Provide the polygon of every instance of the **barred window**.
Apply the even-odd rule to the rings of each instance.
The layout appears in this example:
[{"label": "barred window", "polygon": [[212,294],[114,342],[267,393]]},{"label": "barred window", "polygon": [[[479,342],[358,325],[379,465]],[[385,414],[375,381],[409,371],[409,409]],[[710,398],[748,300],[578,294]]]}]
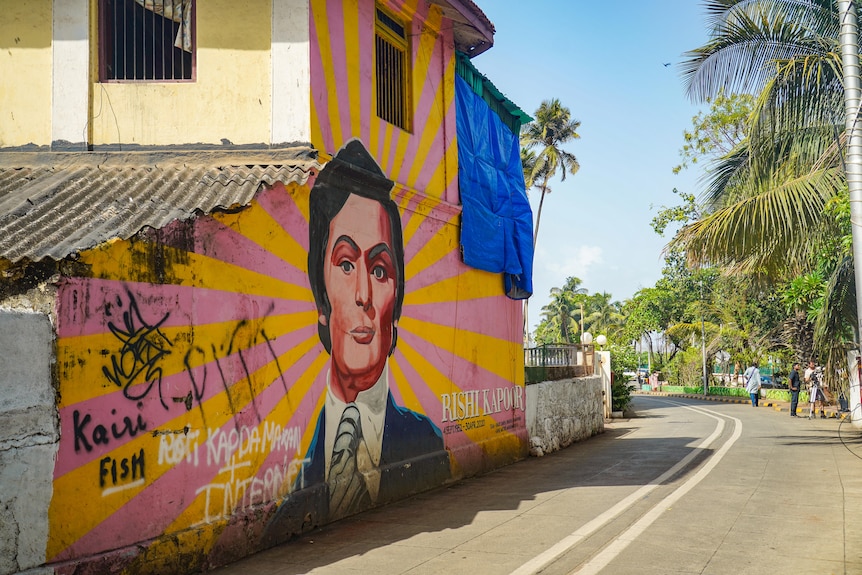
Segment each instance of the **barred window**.
[{"label": "barred window", "polygon": [[410,96],[410,77],[409,44],[405,25],[378,7],[376,13],[375,39],[376,43],[376,100],[377,114],[380,118],[405,130],[411,130]]},{"label": "barred window", "polygon": [[194,79],[195,50],[195,8],[192,0],[100,0],[99,6],[100,10],[100,81],[166,81]]}]

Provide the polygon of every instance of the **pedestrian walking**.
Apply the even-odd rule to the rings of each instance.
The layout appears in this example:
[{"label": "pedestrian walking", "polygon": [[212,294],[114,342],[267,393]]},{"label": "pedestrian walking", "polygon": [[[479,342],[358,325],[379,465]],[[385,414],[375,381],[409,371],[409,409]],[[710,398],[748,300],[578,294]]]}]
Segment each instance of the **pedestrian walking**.
[{"label": "pedestrian walking", "polygon": [[809,399],[810,403],[809,420],[815,417],[816,405],[819,401],[820,407],[820,417],[824,419],[826,418],[824,410],[826,398],[822,386],[821,375],[820,370],[816,368],[814,360],[809,362],[804,374],[804,379],[809,387]]},{"label": "pedestrian walking", "polygon": [[750,395],[752,404],[752,407],[758,407],[759,403],[759,398],[761,383],[760,373],[756,361],[752,361],[751,366],[744,372],[744,379],[747,391]]},{"label": "pedestrian walking", "polygon": [[789,389],[791,394],[790,411],[791,417],[797,417],[797,411],[800,388],[801,381],[800,383],[799,371],[800,365],[798,362],[793,364],[789,377]]}]

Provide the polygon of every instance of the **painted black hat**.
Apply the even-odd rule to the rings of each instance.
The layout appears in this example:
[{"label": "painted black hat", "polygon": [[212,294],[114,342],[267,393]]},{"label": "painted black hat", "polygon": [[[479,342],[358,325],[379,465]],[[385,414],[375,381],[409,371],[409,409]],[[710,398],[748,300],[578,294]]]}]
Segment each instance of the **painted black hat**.
[{"label": "painted black hat", "polygon": [[331,188],[336,187],[346,192],[380,200],[389,198],[389,194],[394,185],[393,181],[387,178],[377,163],[359,139],[352,139],[345,144],[321,171],[313,187]]}]

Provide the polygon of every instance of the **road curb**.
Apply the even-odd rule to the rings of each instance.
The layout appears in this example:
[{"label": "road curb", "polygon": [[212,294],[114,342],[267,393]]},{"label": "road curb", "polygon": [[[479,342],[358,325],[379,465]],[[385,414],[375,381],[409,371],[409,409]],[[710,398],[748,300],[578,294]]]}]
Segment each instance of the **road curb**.
[{"label": "road curb", "polygon": [[[705,397],[701,394],[683,394],[654,391],[634,391],[633,395],[683,398],[715,402],[742,404],[750,404],[750,399],[741,397],[723,396],[707,396]],[[769,407],[779,412],[789,412],[789,405],[787,402],[771,400],[767,401],[760,400],[759,407]],[[823,410],[827,419],[835,419],[839,421],[850,420],[850,414],[840,412],[834,409]],[[798,416],[803,416],[807,418],[808,406],[806,402],[805,407],[797,407],[797,412]]]}]

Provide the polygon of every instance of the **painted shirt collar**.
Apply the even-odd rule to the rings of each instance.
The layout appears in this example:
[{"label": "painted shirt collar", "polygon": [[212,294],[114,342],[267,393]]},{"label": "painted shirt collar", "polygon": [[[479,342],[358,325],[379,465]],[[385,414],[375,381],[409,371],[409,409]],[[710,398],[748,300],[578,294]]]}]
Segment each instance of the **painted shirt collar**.
[{"label": "painted shirt collar", "polygon": [[[363,458],[359,456],[359,463],[360,471],[366,473],[371,470],[362,467],[378,467],[380,460],[388,394],[388,359],[383,370],[376,383],[369,389],[359,393],[355,402],[360,411],[360,416],[364,447],[370,460],[367,464],[363,465]],[[342,414],[347,405],[332,393],[330,384],[331,370],[327,375],[327,390],[325,402],[325,455],[326,477],[328,476],[332,452],[337,428]]]}]

